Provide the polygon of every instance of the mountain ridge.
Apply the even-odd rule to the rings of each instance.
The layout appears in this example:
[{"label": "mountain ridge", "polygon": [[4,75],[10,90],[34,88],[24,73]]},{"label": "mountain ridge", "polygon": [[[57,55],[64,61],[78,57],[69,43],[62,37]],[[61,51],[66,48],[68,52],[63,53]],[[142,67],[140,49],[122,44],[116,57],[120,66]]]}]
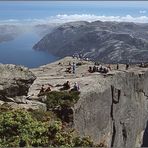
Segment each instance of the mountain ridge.
[{"label": "mountain ridge", "polygon": [[93,22],[80,21],[76,22],[72,22],[66,23],[60,26],[55,29],[50,33],[46,35],[37,43],[32,47],[36,50],[48,51],[50,53],[54,55],[62,57],[72,55],[76,53],[81,54],[85,57],[87,57],[96,61],[100,61],[104,63],[125,63],[129,62],[133,63],[146,62],[148,59],[147,52],[148,54],[148,41],[147,43],[148,36],[147,27],[148,29],[148,24],[141,24],[129,22],[105,22],[97,21]]}]

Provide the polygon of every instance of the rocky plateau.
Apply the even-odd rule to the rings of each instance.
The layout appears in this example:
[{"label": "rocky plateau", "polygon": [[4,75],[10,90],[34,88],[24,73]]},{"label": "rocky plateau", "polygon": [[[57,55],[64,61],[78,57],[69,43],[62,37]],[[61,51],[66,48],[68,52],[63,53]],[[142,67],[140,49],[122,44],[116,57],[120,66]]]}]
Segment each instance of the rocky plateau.
[{"label": "rocky plateau", "polygon": [[[128,147],[132,148],[136,147],[147,146],[147,131],[148,109],[148,68],[142,68],[136,65],[130,65],[129,69],[125,71],[125,65],[120,63],[118,71],[116,68],[116,64],[111,64],[111,70],[106,74],[98,73],[100,72],[90,73],[88,71],[88,67],[94,65],[94,63],[90,61],[86,61],[70,57],[66,57],[51,64],[44,65],[38,68],[30,69],[24,67],[12,65],[0,65],[0,100],[1,105],[7,103],[14,108],[24,108],[41,109],[46,111],[46,104],[40,102],[41,98],[38,95],[40,89],[43,84],[46,86],[50,84],[54,86],[50,89],[59,91],[60,87],[57,87],[59,83],[61,85],[69,80],[72,87],[75,82],[78,82],[80,86],[80,98],[73,108],[73,127],[78,131],[80,135],[84,136],[89,135],[93,139],[95,143],[103,143],[107,147]],[[76,74],[73,74],[65,72],[66,68],[68,68],[71,62],[82,63],[76,67]]]}]

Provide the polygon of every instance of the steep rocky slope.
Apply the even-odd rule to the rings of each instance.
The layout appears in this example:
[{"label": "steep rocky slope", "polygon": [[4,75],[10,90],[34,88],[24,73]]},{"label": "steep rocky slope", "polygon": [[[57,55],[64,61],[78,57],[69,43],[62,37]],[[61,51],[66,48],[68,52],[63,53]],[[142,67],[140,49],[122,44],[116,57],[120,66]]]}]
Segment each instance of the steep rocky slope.
[{"label": "steep rocky slope", "polygon": [[[118,147],[140,147],[143,142],[143,135],[146,127],[148,112],[147,104],[148,92],[148,88],[147,84],[148,78],[148,68],[140,68],[136,66],[132,65],[129,70],[125,70],[125,66],[121,64],[119,70],[115,70],[116,65],[112,65],[112,70],[106,75],[101,74],[97,73],[88,73],[88,67],[93,65],[93,63],[85,61],[84,60],[82,65],[77,67],[76,74],[69,74],[65,72],[65,68],[69,67],[69,62],[80,62],[79,60],[68,57],[54,63],[48,65],[42,66],[36,69],[32,69],[32,71],[37,77],[34,83],[30,89],[30,95],[33,91],[33,93],[38,94],[41,83],[46,85],[49,83],[53,85],[52,90],[59,90],[59,87],[56,87],[57,84],[62,84],[69,80],[72,86],[76,80],[80,85],[80,99],[74,107],[73,119],[73,125],[81,135],[90,135],[96,143],[102,143],[110,148],[111,146]],[[35,96],[31,99],[38,99]]]},{"label": "steep rocky slope", "polygon": [[68,55],[72,55],[76,53],[82,54],[84,57],[88,57],[94,60],[98,60],[105,63],[118,63],[116,62],[124,63],[129,62],[133,63],[137,63],[142,61],[146,62],[148,59],[148,44],[147,40],[148,38],[148,34],[147,30],[148,28],[148,24],[137,24],[126,22],[104,22],[98,21],[90,23],[81,21],[83,22],[73,22],[64,24],[57,28],[53,31],[45,36],[36,44],[32,47],[36,50],[40,50],[47,51],[57,56],[63,57]]},{"label": "steep rocky slope", "polygon": [[[27,100],[27,104],[18,104],[28,108],[33,108],[37,103],[41,105],[37,105],[45,109],[45,104],[39,102],[41,98],[37,96],[40,90],[41,85],[44,84],[46,88],[50,84],[52,85],[51,89],[59,91],[61,86],[57,84],[62,84],[69,80],[72,87],[75,82],[78,82],[80,86],[80,98],[73,108],[73,127],[78,131],[80,135],[90,135],[95,143],[101,143],[109,147],[131,147],[129,148],[140,147],[143,142],[143,146],[148,146],[145,139],[147,139],[147,133],[148,105],[148,68],[141,68],[135,65],[131,65],[129,69],[125,71],[125,65],[119,65],[119,70],[116,70],[116,65],[111,65],[112,70],[106,74],[102,74],[97,72],[93,73],[88,73],[88,67],[94,65],[94,63],[87,61],[81,61],[78,59],[74,59],[70,57],[67,57],[56,62],[39,67],[40,68],[31,69],[32,73],[28,72],[29,78],[34,79],[33,73],[37,78],[35,80],[29,89],[28,95],[30,96]],[[68,73],[64,71],[69,67],[69,63],[71,63],[74,61],[77,63],[81,63],[76,69],[76,74]],[[19,70],[19,74],[21,77],[24,71]],[[14,71],[11,68],[9,75]],[[6,76],[5,72],[1,77]],[[18,75],[13,74],[13,78]],[[29,101],[34,103],[29,103]],[[35,94],[32,96],[29,95]]]},{"label": "steep rocky slope", "polygon": [[83,135],[90,134],[96,142],[101,142],[106,144],[109,148],[110,146],[117,147],[140,147],[142,143],[142,139],[145,127],[147,122],[148,110],[148,101],[147,103],[148,95],[147,85],[148,77],[148,71],[138,71],[133,69],[128,72],[126,71],[122,71],[118,72],[112,76],[106,78],[102,78],[98,79],[98,76],[94,81],[94,78],[88,82],[90,84],[84,88],[88,91],[83,92],[81,100],[76,104],[75,109],[74,121],[76,129]]}]

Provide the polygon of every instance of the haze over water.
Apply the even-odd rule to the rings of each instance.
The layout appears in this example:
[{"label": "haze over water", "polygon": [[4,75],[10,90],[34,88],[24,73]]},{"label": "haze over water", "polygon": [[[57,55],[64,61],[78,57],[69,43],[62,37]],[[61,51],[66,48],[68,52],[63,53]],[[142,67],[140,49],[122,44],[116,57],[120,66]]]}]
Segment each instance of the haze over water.
[{"label": "haze over water", "polygon": [[[87,21],[94,21],[98,20],[105,21],[126,21],[144,23],[148,23],[148,2],[144,1],[138,2],[139,1],[132,2],[126,1],[122,2],[122,1],[117,2],[109,1],[95,1],[91,2],[87,1],[73,1],[57,2],[59,1],[51,2],[44,1],[42,2],[37,2],[33,1],[29,2],[16,2],[0,1],[0,25],[9,24],[17,25],[21,26],[23,23],[22,30],[25,25],[28,26],[26,27],[42,24],[62,23],[72,21],[78,21],[82,20]],[[28,67],[37,67],[41,65],[49,63],[57,59],[57,57],[51,55],[43,52],[37,52],[32,49],[33,45],[39,41],[42,38],[34,32],[30,30],[31,31],[26,31],[13,40],[1,43],[0,44],[0,63],[9,63],[21,65],[24,65]]]},{"label": "haze over water", "polygon": [[52,55],[48,54],[44,52],[34,51],[32,48],[33,45],[38,41],[39,41],[39,36],[37,36],[37,34],[30,32],[32,33],[28,33],[28,32],[21,35],[19,36],[15,39],[14,40],[2,43],[0,43],[0,62],[4,64],[10,64],[23,65],[31,68],[40,66],[51,62],[57,60],[55,59],[59,59],[58,58]]}]

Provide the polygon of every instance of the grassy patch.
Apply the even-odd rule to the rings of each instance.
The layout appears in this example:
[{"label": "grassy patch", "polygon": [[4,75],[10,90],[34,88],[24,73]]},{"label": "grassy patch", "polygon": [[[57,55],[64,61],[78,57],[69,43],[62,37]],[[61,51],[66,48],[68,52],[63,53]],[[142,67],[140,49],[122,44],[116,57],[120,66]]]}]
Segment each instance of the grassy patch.
[{"label": "grassy patch", "polygon": [[44,122],[46,122],[51,121],[49,122],[53,121],[58,120],[56,116],[53,112],[49,111],[45,111],[47,112],[40,110],[36,110],[30,109],[28,110],[32,117],[39,121]]},{"label": "grassy patch", "polygon": [[0,105],[0,112],[6,112],[12,110],[12,109],[8,103],[3,103],[5,104]]}]

